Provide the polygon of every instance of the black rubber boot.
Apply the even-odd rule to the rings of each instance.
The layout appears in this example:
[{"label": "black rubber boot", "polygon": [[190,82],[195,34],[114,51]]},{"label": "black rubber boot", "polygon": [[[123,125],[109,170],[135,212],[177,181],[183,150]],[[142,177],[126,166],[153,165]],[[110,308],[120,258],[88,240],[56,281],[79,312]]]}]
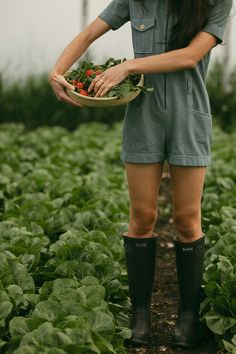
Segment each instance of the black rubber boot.
[{"label": "black rubber boot", "polygon": [[137,346],[147,345],[148,343],[151,332],[151,312],[150,307],[154,280],[155,270],[156,248],[156,244],[158,236],[153,232],[153,236],[145,238],[130,237],[123,234],[126,262],[128,277],[129,289],[132,307],[132,315],[130,323],[130,327],[132,331],[132,337],[126,341],[126,344]]},{"label": "black rubber boot", "polygon": [[205,235],[199,239],[190,243],[181,243],[175,236],[174,240],[176,256],[176,262],[177,274],[180,297],[177,322],[175,328],[171,345],[186,348],[194,347],[201,343],[202,337],[199,322],[199,311],[201,299],[201,287],[203,271],[204,253],[204,247]]}]

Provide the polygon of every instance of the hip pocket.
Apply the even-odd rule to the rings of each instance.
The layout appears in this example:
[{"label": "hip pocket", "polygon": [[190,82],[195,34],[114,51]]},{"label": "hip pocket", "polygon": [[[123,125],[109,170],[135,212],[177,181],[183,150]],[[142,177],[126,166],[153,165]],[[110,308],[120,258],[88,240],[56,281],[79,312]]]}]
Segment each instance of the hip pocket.
[{"label": "hip pocket", "polygon": [[151,53],[153,52],[154,30],[155,19],[153,18],[148,18],[144,19],[134,19],[131,21],[132,31],[132,36],[134,52],[137,53]]},{"label": "hip pocket", "polygon": [[192,115],[193,120],[192,121],[192,125],[191,129],[193,133],[193,139],[198,147],[203,156],[205,151],[209,151],[212,143],[212,116],[209,114],[200,113],[200,112],[193,110]]},{"label": "hip pocket", "polygon": [[199,114],[211,117],[211,110],[209,98],[207,90],[204,83],[203,83],[199,80],[195,80],[193,81],[192,77],[188,75],[187,78],[187,94],[188,110]]}]

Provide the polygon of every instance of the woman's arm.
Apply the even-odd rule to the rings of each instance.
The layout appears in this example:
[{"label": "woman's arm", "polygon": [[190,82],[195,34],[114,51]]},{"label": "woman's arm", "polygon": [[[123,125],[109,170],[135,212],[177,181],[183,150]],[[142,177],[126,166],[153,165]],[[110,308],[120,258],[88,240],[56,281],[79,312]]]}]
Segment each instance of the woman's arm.
[{"label": "woman's arm", "polygon": [[127,63],[129,74],[140,73],[155,73],[170,72],[194,68],[197,64],[210,49],[215,46],[216,42],[216,38],[212,35],[206,32],[199,32],[191,41],[187,47],[180,49],[175,50],[161,54],[151,56],[143,58],[138,58],[128,61]]},{"label": "woman's arm", "polygon": [[54,67],[51,71],[49,75],[49,81],[55,94],[59,100],[75,105],[82,106],[77,103],[68,96],[63,88],[67,87],[73,90],[75,88],[65,80],[64,75],[67,70],[78,60],[91,44],[98,38],[111,29],[110,25],[105,22],[97,17],[94,21],[89,24],[85,29],[72,40],[64,50],[58,59]]},{"label": "woman's arm", "polygon": [[[93,89],[96,93],[96,96],[103,96],[115,85],[119,83],[127,76],[131,74],[142,74],[172,72],[194,68],[196,65],[210,49],[216,45],[216,37],[206,32],[199,32],[191,41],[187,47],[160,54],[128,60],[114,67],[109,68],[103,73],[94,79],[89,87],[89,91]],[[103,83],[102,86],[100,79],[102,79]]]}]

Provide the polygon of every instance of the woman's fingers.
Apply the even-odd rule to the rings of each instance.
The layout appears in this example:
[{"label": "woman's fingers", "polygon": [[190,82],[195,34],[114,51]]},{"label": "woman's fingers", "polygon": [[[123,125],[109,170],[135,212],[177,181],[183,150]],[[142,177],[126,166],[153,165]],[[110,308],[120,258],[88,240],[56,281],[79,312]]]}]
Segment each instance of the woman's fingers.
[{"label": "woman's fingers", "polygon": [[63,102],[71,104],[78,107],[83,107],[82,105],[71,98],[66,94],[64,90],[59,90],[61,91],[58,91],[56,95],[58,99],[59,100]]},{"label": "woman's fingers", "polygon": [[88,89],[88,92],[92,91],[93,89],[96,94],[95,97],[104,96],[114,85],[114,83],[110,82],[110,79],[107,80],[104,76],[101,76],[99,75],[92,81]]},{"label": "woman's fingers", "polygon": [[100,86],[96,93],[95,97],[97,97],[101,96],[101,97],[106,95],[110,89],[115,85],[111,84],[108,84],[106,87],[105,83],[101,85]]},{"label": "woman's fingers", "polygon": [[92,81],[88,89],[89,93],[92,89],[96,93],[95,97],[103,96],[114,86],[118,84],[124,80],[128,75],[129,73],[126,67],[125,63],[121,63],[102,72],[102,74],[96,76]]},{"label": "woman's fingers", "polygon": [[49,77],[49,81],[52,86],[53,90],[57,93],[57,91],[61,89],[62,88],[67,88],[71,90],[74,90],[74,86],[68,82],[67,81],[64,77],[64,76],[59,74],[55,74],[51,73]]},{"label": "woman's fingers", "polygon": [[69,89],[74,90],[74,86],[67,81],[64,77],[63,75],[58,75],[55,79],[55,80],[65,87]]},{"label": "woman's fingers", "polygon": [[63,75],[54,74],[50,74],[49,79],[49,83],[50,83],[55,94],[58,99],[59,100],[66,103],[71,104],[78,107],[83,107],[83,106],[74,100],[69,97],[66,93],[65,88],[69,88],[68,89],[73,91],[74,90],[74,86],[67,82]]},{"label": "woman's fingers", "polygon": [[83,107],[81,104],[72,99],[67,95],[63,92],[61,92],[57,95],[56,95],[59,101],[60,101],[74,105],[74,106]]},{"label": "woman's fingers", "polygon": [[97,92],[97,91],[102,84],[104,84],[104,80],[101,75],[97,75],[92,81],[88,89],[88,93],[89,92],[93,90],[95,91],[93,92]]}]

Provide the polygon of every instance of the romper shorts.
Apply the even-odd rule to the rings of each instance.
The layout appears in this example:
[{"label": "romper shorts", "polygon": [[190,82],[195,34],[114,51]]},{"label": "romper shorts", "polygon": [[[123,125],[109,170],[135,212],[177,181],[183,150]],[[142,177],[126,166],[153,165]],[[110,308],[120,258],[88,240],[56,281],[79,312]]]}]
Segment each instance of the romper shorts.
[{"label": "romper shorts", "polygon": [[[210,104],[205,82],[211,51],[209,51],[197,64],[195,68],[167,73],[144,74],[144,86],[153,87],[154,91],[150,93],[141,92],[137,98],[127,104],[123,123],[122,140],[122,146],[120,157],[123,162],[140,163],[154,163],[166,161],[171,164],[186,166],[209,166],[211,162],[212,126],[212,117]],[[113,30],[120,28],[125,23],[130,21],[131,25],[133,49],[135,58],[161,54],[168,51],[168,43],[171,33],[171,29],[178,19],[174,15],[168,14],[167,0],[145,0],[145,6],[147,11],[142,9],[140,2],[133,0],[113,0],[99,16],[103,20],[110,25]],[[222,42],[227,19],[232,5],[232,0],[216,0],[207,24],[202,30],[215,36],[218,44]]]}]

